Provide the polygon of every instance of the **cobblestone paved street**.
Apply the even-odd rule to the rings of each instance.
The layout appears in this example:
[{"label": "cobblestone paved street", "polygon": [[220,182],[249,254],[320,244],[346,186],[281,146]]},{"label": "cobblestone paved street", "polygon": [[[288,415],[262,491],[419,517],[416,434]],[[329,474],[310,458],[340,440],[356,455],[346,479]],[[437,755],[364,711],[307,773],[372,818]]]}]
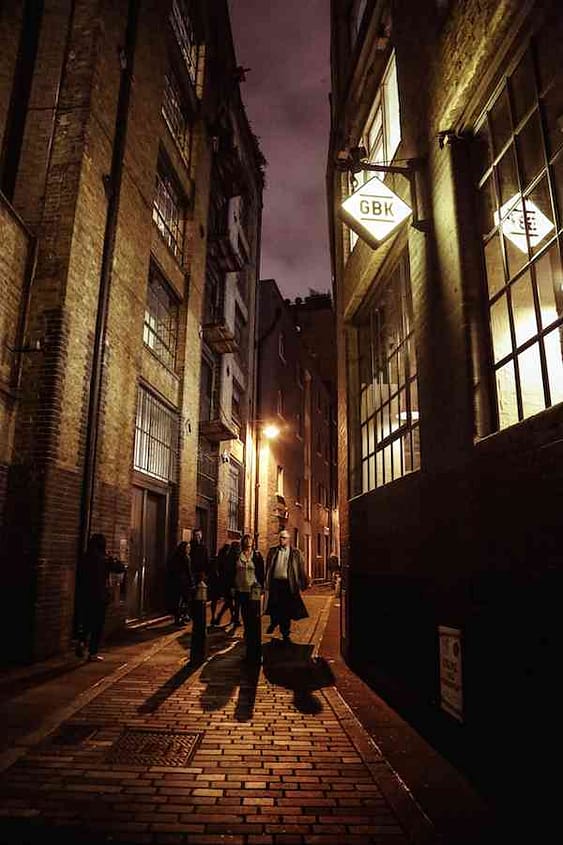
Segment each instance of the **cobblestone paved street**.
[{"label": "cobblestone paved street", "polygon": [[244,641],[219,630],[209,636],[210,658],[196,670],[189,665],[189,629],[165,638],[131,669],[121,668],[88,694],[89,700],[4,769],[0,781],[4,842],[17,843],[41,841],[56,830],[59,842],[90,841],[213,843],[226,842],[238,845],[291,845],[295,843],[402,843],[432,841],[432,827],[334,688],[331,667],[316,653],[333,598],[329,593],[306,596],[311,618],[294,625],[294,643],[286,646],[276,637],[264,637],[261,671],[244,662]]}]

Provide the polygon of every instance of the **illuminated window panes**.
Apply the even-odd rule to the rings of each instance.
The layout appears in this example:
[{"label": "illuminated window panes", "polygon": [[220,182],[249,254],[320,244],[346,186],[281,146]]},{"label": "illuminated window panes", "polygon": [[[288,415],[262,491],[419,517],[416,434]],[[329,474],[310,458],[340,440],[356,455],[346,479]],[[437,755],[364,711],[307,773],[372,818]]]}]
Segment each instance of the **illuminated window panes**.
[{"label": "illuminated window panes", "polygon": [[488,242],[484,247],[487,281],[490,298],[495,295],[505,284],[504,268],[500,242],[500,236],[498,231]]},{"label": "illuminated window panes", "polygon": [[498,362],[512,352],[512,346],[507,301],[507,297],[504,293],[499,299],[495,301],[491,307],[490,315],[494,355],[495,362]]},{"label": "illuminated window panes", "polygon": [[535,264],[534,268],[539,297],[542,328],[546,328],[563,315],[563,293],[562,288],[563,280],[558,245],[554,244]]},{"label": "illuminated window panes", "polygon": [[401,140],[400,115],[399,98],[395,56],[393,55],[384,79],[384,97],[385,119],[384,123],[385,137],[385,151],[388,162],[393,158]]},{"label": "illuminated window panes", "polygon": [[516,344],[518,347],[536,335],[538,330],[534,305],[530,275],[527,271],[523,276],[518,279],[511,287],[511,301],[513,316]]},{"label": "illuminated window panes", "polygon": [[540,172],[545,165],[541,132],[538,113],[536,110],[532,115],[516,138],[522,183],[523,188],[527,187]]},{"label": "illuminated window panes", "polygon": [[510,116],[508,98],[506,90],[504,88],[499,97],[495,103],[490,113],[490,120],[493,144],[495,156],[499,154],[509,138],[512,130]]},{"label": "illuminated window panes", "polygon": [[563,401],[563,331],[561,326],[544,336],[544,345],[548,374],[548,379],[552,405]]},{"label": "illuminated window panes", "polygon": [[516,396],[516,386],[514,370],[514,364],[512,360],[496,371],[496,378],[497,398],[499,422],[499,428],[502,429],[512,425],[518,422],[518,410]]},{"label": "illuminated window panes", "polygon": [[526,211],[526,221],[530,245],[532,254],[539,252],[551,238],[555,232],[553,211],[546,177],[544,177],[529,194],[524,200],[524,207]]},{"label": "illuminated window panes", "polygon": [[517,168],[513,145],[511,144],[506,151],[498,163],[497,168],[498,182],[500,194],[500,204],[502,208],[506,203],[515,200],[515,195],[520,191],[517,175]]},{"label": "illuminated window panes", "polygon": [[563,133],[560,126],[561,121],[560,119],[563,114],[563,71],[560,72],[554,82],[545,95],[543,102],[548,150],[551,157],[563,146]]},{"label": "illuminated window panes", "polygon": [[487,235],[494,228],[494,215],[497,208],[496,194],[494,186],[494,180],[491,174],[484,183],[479,192],[479,220],[480,234]]},{"label": "illuminated window panes", "polygon": [[509,278],[514,277],[528,261],[528,250],[526,229],[523,218],[523,205],[521,195],[517,193],[514,197],[515,202],[510,206],[500,210],[503,215],[500,221],[507,261]]},{"label": "illuminated window panes", "polygon": [[519,370],[523,415],[526,418],[544,410],[546,406],[544,394],[539,349],[538,344],[535,344],[518,355],[518,366]]},{"label": "illuminated window panes", "polygon": [[510,87],[512,102],[514,119],[515,123],[519,123],[531,109],[535,102],[536,97],[534,79],[534,69],[532,63],[531,55],[528,50],[524,55],[510,79]]}]

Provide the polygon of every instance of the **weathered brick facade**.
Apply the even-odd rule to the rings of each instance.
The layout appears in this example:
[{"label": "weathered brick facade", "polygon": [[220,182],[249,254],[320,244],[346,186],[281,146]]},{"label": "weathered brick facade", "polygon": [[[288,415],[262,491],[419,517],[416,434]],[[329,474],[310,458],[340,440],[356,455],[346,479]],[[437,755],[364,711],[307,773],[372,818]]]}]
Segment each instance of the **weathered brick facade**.
[{"label": "weathered brick facade", "polygon": [[[0,17],[3,74],[0,92],[1,181],[6,196],[0,195],[1,273],[0,516],[2,555],[10,606],[2,639],[5,660],[34,660],[65,650],[72,638],[76,562],[88,532],[103,531],[111,551],[130,564],[123,589],[116,586],[107,629],[131,617],[164,611],[165,556],[172,546],[195,524],[201,340],[214,117],[221,104],[219,88],[224,78],[235,78],[235,53],[205,52],[218,27],[230,34],[227,3],[91,2],[46,2],[42,13],[17,2],[4,4]],[[194,35],[193,53],[182,53],[173,15],[192,15],[186,30]],[[251,135],[252,153],[245,161],[260,192],[261,178],[256,142]],[[169,85],[171,62],[180,81],[171,100]],[[149,277],[156,272],[160,281],[152,300]],[[187,132],[193,141],[189,158],[183,149]],[[166,439],[156,463],[157,438]],[[166,359],[162,343],[173,343]],[[30,59],[22,72],[21,55]],[[236,105],[245,121],[240,96]],[[167,191],[167,204],[157,197]]]},{"label": "weathered brick facade", "polygon": [[[377,685],[471,767],[486,750],[491,753],[491,780],[513,738],[512,729],[524,717],[541,719],[547,737],[556,717],[550,704],[555,690],[551,667],[561,653],[554,598],[561,581],[557,515],[561,508],[560,435],[563,413],[552,386],[551,406],[536,415],[526,410],[523,391],[518,419],[511,425],[502,422],[501,386],[492,347],[498,337],[498,326],[489,323],[483,234],[474,161],[482,118],[507,76],[511,81],[510,119],[518,152],[515,167],[524,168],[524,117],[516,117],[525,82],[514,73],[526,50],[531,50],[540,69],[548,64],[549,41],[563,26],[559,4],[505,2],[369,4],[352,48],[347,31],[351,4],[333,2],[333,104],[329,170],[329,196],[338,344],[341,541],[344,569],[344,645],[347,658]],[[362,377],[360,328],[377,309],[396,265],[407,256],[416,354],[421,465],[414,471],[358,489],[353,477],[353,454],[363,454],[357,418]],[[395,59],[400,113],[400,144],[394,153],[396,165],[415,159],[418,218],[374,250],[359,240],[352,252],[338,209],[347,192],[342,161],[364,139],[363,130],[393,55]],[[442,708],[438,630],[445,625],[462,631],[462,729]],[[557,186],[557,138],[550,134],[558,112],[546,109],[553,91],[561,90],[561,55],[548,66],[557,68],[553,89],[537,88],[538,113],[542,114]],[[537,249],[528,230],[530,263],[549,238],[560,239],[562,209],[554,203],[552,232]],[[387,184],[413,204],[407,183],[387,175]],[[520,318],[513,306],[516,350]],[[522,358],[517,359],[521,379],[527,378]],[[499,174],[498,191],[506,190]]]}]

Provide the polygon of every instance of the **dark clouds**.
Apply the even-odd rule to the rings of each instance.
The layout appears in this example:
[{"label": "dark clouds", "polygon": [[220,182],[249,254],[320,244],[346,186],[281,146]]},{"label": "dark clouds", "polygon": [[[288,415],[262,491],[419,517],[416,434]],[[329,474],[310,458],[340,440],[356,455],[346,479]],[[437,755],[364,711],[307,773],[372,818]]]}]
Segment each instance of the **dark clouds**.
[{"label": "dark clouds", "polygon": [[263,278],[275,278],[284,296],[306,295],[309,289],[330,290],[330,273],[325,178],[329,125],[328,93],[330,88],[329,51],[329,0],[229,0],[229,5],[238,64],[251,69],[240,88],[252,126],[268,162],[264,203],[261,274]]}]

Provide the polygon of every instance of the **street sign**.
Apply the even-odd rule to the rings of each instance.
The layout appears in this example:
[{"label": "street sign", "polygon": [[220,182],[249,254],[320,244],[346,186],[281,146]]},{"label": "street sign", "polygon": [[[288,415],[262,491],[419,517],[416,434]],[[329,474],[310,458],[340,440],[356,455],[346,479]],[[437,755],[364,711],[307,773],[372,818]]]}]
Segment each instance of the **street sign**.
[{"label": "street sign", "polygon": [[364,240],[375,249],[403,223],[411,213],[411,208],[375,175],[346,199],[341,205],[341,215],[346,223]]},{"label": "street sign", "polygon": [[502,220],[501,228],[504,236],[512,242],[522,252],[527,253],[528,249],[526,239],[526,225],[530,244],[533,248],[538,245],[554,227],[553,222],[527,197],[524,201],[520,195],[516,194],[501,207],[500,212],[494,212],[495,225],[499,225],[499,220]]},{"label": "street sign", "polygon": [[462,655],[461,643],[462,633],[460,629],[440,625],[438,629],[439,635],[439,653],[441,708],[459,721],[463,722]]}]

